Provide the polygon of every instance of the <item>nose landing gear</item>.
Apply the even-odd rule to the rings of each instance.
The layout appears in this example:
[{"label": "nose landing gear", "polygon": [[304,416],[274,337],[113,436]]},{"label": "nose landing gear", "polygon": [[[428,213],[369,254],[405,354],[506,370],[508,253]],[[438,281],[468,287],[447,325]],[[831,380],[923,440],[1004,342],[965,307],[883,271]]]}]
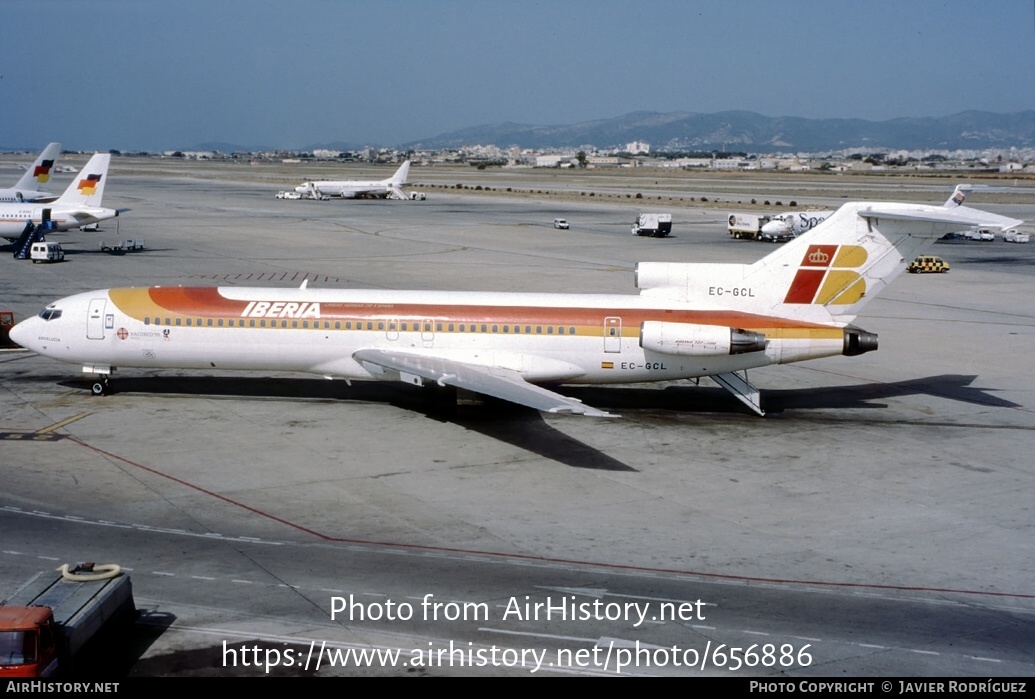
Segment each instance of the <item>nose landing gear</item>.
[{"label": "nose landing gear", "polygon": [[93,382],[91,386],[91,393],[95,396],[103,396],[111,394],[111,389],[109,377],[105,375]]}]

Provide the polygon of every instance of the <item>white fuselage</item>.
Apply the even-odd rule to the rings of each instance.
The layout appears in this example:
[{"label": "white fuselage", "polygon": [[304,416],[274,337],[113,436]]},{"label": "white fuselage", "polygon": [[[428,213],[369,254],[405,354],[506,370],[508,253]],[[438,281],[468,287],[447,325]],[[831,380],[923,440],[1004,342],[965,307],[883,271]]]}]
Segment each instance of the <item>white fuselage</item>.
[{"label": "white fuselage", "polygon": [[295,191],[301,194],[305,194],[315,192],[329,196],[346,198],[384,196],[390,194],[392,184],[388,181],[312,181],[296,187]]},{"label": "white fuselage", "polygon": [[75,205],[34,204],[29,203],[0,203],[0,236],[16,236],[22,233],[28,221],[38,224],[42,222],[44,211],[50,209],[50,219],[53,223],[55,230],[65,231],[116,217],[118,213],[113,209]]},{"label": "white fuselage", "polygon": [[[386,378],[353,356],[358,350],[381,349],[515,371],[528,382],[617,383],[681,379],[842,353],[844,337],[840,328],[714,309],[701,311],[683,303],[629,295],[604,295],[239,288],[191,289],[170,288],[114,289],[74,295],[50,305],[44,312],[17,325],[10,334],[15,342],[48,357],[82,365],[84,370],[106,375],[116,367],[295,371],[355,380],[377,380]],[[671,353],[643,349],[641,327],[647,321],[718,328],[741,327],[766,335],[764,349],[743,354]]]},{"label": "white fuselage", "polygon": [[0,189],[0,203],[31,203],[43,200],[51,200],[56,198],[56,195],[42,191],[11,188],[12,189]]}]

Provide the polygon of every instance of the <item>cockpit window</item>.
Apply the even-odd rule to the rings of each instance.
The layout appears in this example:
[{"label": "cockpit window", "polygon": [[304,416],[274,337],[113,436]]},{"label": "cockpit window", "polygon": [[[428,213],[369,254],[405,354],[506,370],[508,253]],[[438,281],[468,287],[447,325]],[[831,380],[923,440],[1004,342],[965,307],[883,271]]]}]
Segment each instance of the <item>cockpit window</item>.
[{"label": "cockpit window", "polygon": [[48,321],[60,318],[63,312],[59,309],[50,308],[46,308],[37,315],[44,320]]}]

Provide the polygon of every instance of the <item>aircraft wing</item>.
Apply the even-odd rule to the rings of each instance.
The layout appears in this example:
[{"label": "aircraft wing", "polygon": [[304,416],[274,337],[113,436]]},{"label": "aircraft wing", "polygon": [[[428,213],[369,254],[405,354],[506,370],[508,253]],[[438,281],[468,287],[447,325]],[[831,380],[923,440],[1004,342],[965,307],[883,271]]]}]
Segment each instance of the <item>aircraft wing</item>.
[{"label": "aircraft wing", "polygon": [[518,372],[500,367],[492,367],[466,363],[437,356],[377,349],[364,349],[354,353],[353,358],[366,365],[398,372],[401,380],[414,383],[413,377],[434,381],[443,386],[447,385],[491,396],[550,413],[568,412],[595,417],[617,417],[612,414],[585,405],[580,401],[532,384],[524,380]]}]

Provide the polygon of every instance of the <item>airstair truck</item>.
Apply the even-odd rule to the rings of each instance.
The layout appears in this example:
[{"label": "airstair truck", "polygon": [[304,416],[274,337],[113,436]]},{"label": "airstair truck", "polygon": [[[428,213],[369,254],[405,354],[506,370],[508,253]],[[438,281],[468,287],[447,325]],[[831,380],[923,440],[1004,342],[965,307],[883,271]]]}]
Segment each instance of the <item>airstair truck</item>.
[{"label": "airstair truck", "polygon": [[[115,564],[83,564],[71,570],[65,564],[58,575],[39,573],[0,604],[0,677],[75,677],[91,671],[84,659],[88,652],[101,651],[109,660],[126,635],[136,613],[130,578]],[[114,643],[98,649],[101,637],[110,638]]]}]

